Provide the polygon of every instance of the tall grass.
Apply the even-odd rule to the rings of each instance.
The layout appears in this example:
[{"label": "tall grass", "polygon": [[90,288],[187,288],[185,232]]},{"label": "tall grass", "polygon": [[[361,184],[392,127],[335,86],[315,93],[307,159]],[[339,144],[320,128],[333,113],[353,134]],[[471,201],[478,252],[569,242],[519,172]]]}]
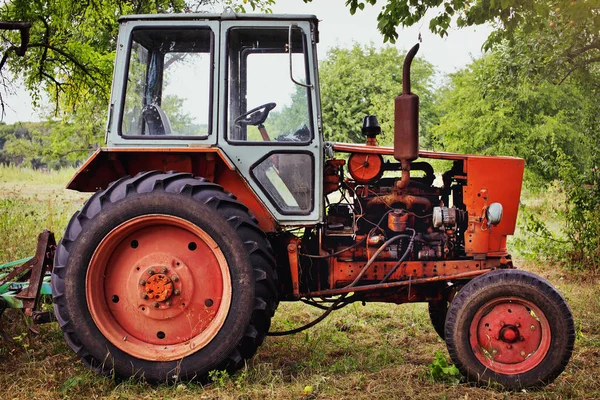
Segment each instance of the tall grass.
[{"label": "tall grass", "polygon": [[37,241],[37,235],[44,229],[49,229],[57,234],[57,238],[61,236],[68,221],[72,215],[83,203],[89,195],[64,189],[66,184],[74,173],[74,169],[46,172],[38,171],[28,168],[0,166],[0,264],[34,254]]}]

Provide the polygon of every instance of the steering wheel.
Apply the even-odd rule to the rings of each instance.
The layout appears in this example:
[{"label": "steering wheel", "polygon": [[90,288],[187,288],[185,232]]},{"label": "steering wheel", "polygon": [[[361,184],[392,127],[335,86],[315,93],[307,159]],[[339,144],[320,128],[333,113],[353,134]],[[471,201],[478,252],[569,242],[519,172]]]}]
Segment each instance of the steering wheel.
[{"label": "steering wheel", "polygon": [[270,111],[276,107],[276,103],[267,103],[252,109],[243,114],[239,116],[234,120],[234,124],[239,126],[248,125],[256,126],[260,125],[264,123],[268,116]]},{"label": "steering wheel", "polygon": [[148,104],[142,109],[138,132],[142,132],[142,127],[144,122],[148,128],[148,135],[154,136],[171,135],[172,133],[171,125],[167,116],[161,108],[156,104]]}]

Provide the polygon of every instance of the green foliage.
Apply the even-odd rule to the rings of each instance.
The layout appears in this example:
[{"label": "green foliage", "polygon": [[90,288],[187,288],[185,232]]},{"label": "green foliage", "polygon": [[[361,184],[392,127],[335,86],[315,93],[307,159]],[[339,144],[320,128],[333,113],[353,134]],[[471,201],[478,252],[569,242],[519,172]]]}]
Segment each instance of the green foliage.
[{"label": "green foliage", "polygon": [[245,13],[249,11],[255,12],[260,11],[267,13],[271,13],[272,11],[270,7],[275,4],[275,0],[242,0],[240,3],[240,0],[226,0],[224,4],[231,6],[237,12]]},{"label": "green foliage", "polygon": [[50,121],[34,123],[18,123],[11,125],[0,125],[0,163],[31,166],[35,168],[43,167],[53,169],[76,165],[77,161],[83,159],[95,148],[99,145],[100,140],[95,134],[94,123],[99,119],[91,117],[87,119],[80,117],[81,121],[77,124],[64,121]]},{"label": "green foliage", "polygon": [[[230,5],[242,12],[249,6],[253,10],[268,11],[274,0],[99,0],[82,2],[62,0],[14,0],[0,5],[0,20],[31,22],[30,41],[25,57],[17,57],[13,54],[14,46],[20,44],[20,37],[17,32],[3,31],[0,40],[0,47],[6,54],[7,66],[11,76],[19,77],[24,83],[35,105],[40,106],[45,95],[52,101],[51,117],[64,123],[55,125],[60,131],[51,134],[52,150],[44,152],[43,158],[50,157],[50,152],[59,160],[61,155],[68,154],[68,159],[85,157],[88,151],[102,141],[111,84],[119,16],[129,14],[144,14],[201,11],[205,7],[219,4]],[[33,150],[30,144],[24,142],[17,145],[21,152]],[[40,148],[45,150],[47,135],[43,134],[44,138],[36,141],[45,143]],[[1,95],[0,104],[4,106]]]},{"label": "green foliage", "polygon": [[449,365],[443,353],[439,351],[435,351],[435,358],[429,366],[429,374],[432,380],[439,382],[444,382],[456,385],[460,383],[462,379],[460,372],[457,367],[453,365]]},{"label": "green foliage", "polygon": [[230,376],[226,370],[213,370],[209,372],[209,379],[216,385],[221,388],[225,387],[230,378]]},{"label": "green foliage", "polygon": [[[356,43],[351,49],[332,48],[320,66],[320,76],[322,111],[325,140],[345,142],[364,142],[365,138],[361,133],[362,121],[365,115],[376,114],[382,129],[382,134],[377,138],[380,144],[390,145],[393,141],[394,98],[402,92],[402,67],[404,55],[394,47],[376,48],[373,44],[365,46]],[[423,59],[418,58],[413,61],[412,72],[412,90],[420,96],[420,125],[421,145],[428,148],[430,127],[438,121],[434,105],[435,98],[433,85],[434,67]]]},{"label": "green foliage", "polygon": [[546,80],[532,81],[507,59],[507,53],[499,49],[472,63],[468,68],[451,75],[449,84],[440,96],[440,124],[431,129],[436,147],[451,151],[489,155],[507,155],[524,157],[527,165],[527,179],[529,183],[543,185],[559,176],[559,157],[566,157],[575,168],[580,169],[589,164],[596,139],[595,128],[598,121],[596,114],[597,100],[589,97],[589,90],[577,82],[571,80],[559,86]]},{"label": "green foliage", "polygon": [[564,255],[571,267],[595,271],[600,271],[600,155],[598,154],[593,166],[582,170],[575,169],[572,164],[566,162],[561,170],[561,177],[565,185],[565,190],[567,201],[565,235],[569,245],[565,250]]},{"label": "green foliage", "polygon": [[[555,29],[562,38],[562,43],[556,43],[558,48],[566,42],[578,42],[584,45],[577,48],[570,48],[570,53],[574,55],[592,50],[589,46],[595,47],[595,52],[600,51],[599,46],[600,19],[597,14],[598,0],[545,0],[541,1],[521,0],[454,0],[443,2],[439,0],[424,0],[420,1],[404,0],[346,0],[346,5],[352,14],[368,5],[384,4],[378,16],[378,28],[386,41],[394,42],[398,37],[397,28],[411,26],[419,23],[425,18],[429,18],[429,30],[441,36],[447,36],[453,21],[460,27],[492,23],[499,28],[489,39],[486,46],[489,48],[505,39],[514,41],[516,32],[521,31],[527,35],[536,34],[548,28]],[[303,0],[307,3],[314,0]]]}]

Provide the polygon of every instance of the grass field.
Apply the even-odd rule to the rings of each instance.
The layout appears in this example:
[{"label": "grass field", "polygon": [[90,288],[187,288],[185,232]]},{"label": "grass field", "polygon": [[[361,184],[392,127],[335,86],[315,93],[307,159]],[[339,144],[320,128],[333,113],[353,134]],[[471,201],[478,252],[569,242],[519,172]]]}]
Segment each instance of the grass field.
[{"label": "grass field", "polygon": [[[9,310],[2,318],[1,325],[14,342],[0,341],[0,395],[2,399],[70,399],[87,398],[132,399],[374,399],[406,398],[411,399],[492,399],[521,398],[551,399],[568,398],[600,398],[600,288],[598,278],[571,274],[558,268],[551,268],[531,263],[522,263],[520,267],[533,271],[549,279],[566,297],[575,315],[577,334],[575,352],[565,372],[553,383],[543,390],[514,393],[493,389],[434,381],[429,375],[428,367],[438,351],[447,356],[445,345],[430,325],[425,306],[420,304],[399,306],[384,304],[352,305],[334,313],[322,323],[304,333],[289,337],[268,338],[244,370],[231,377],[222,374],[216,376],[215,383],[205,386],[184,383],[154,386],[134,381],[119,382],[99,377],[87,370],[63,340],[61,330],[55,323],[36,327],[41,332],[35,335],[27,328],[28,320],[18,310]],[[37,234],[44,228],[49,228],[60,236],[70,216],[83,204],[87,195],[64,190],[64,186],[74,171],[70,170],[48,174],[13,168],[0,168],[0,264],[33,254]],[[307,322],[320,314],[307,306],[296,304],[282,304],[276,314],[273,329],[279,330]]]}]

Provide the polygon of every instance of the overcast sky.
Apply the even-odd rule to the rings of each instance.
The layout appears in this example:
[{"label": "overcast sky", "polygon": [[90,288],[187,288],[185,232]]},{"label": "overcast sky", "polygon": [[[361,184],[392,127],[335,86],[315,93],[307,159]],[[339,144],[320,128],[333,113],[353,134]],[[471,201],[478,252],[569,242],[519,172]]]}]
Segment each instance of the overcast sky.
[{"label": "overcast sky", "polygon": [[[272,6],[274,13],[315,14],[320,20],[319,29],[320,33],[319,54],[320,59],[326,58],[327,50],[334,46],[350,47],[355,42],[363,44],[372,43],[377,46],[384,46],[383,39],[377,28],[377,17],[382,5],[371,6],[367,5],[363,11],[357,11],[354,16],[350,15],[349,10],[345,5],[346,0],[315,0],[307,5],[301,0],[278,0],[276,5]],[[481,54],[481,46],[492,29],[486,26],[449,31],[449,36],[443,39],[429,32],[427,19],[417,25],[407,29],[400,30],[396,46],[402,50],[408,50],[416,43],[420,33],[422,40],[419,55],[433,64],[443,74],[451,73],[465,66],[474,58],[478,58]],[[7,107],[4,122],[9,123],[40,120],[42,116],[32,108],[30,98],[26,91],[22,88],[18,88],[16,93],[5,97]]]}]

